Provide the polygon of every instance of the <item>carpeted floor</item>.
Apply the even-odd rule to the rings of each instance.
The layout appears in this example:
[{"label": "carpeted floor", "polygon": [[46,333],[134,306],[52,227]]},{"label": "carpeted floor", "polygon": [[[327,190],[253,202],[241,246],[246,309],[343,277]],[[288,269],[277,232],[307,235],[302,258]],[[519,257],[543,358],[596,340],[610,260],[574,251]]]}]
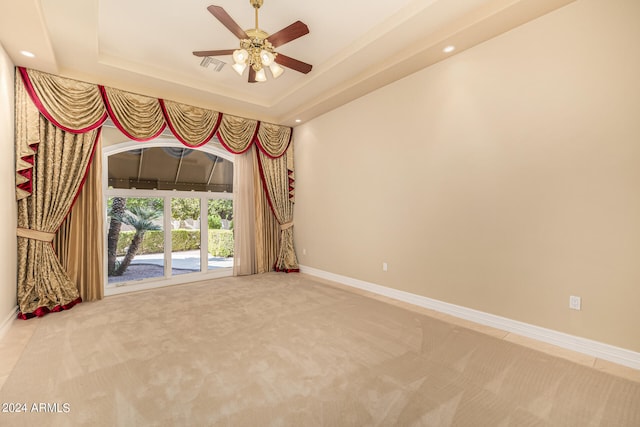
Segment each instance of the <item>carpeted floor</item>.
[{"label": "carpeted floor", "polygon": [[356,426],[640,426],[640,384],[614,376],[390,304],[320,283],[303,274],[271,274],[241,278],[230,278],[108,298],[96,303],[83,303],[71,310],[43,317],[22,356],[0,391],[0,402],[20,405],[27,413],[0,412],[0,425],[87,425]]}]

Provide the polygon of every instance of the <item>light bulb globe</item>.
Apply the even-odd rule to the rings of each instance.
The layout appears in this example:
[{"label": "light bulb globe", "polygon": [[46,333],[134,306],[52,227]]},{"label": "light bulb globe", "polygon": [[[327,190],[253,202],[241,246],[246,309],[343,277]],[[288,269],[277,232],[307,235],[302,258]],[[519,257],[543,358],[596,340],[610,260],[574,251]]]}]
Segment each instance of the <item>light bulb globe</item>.
[{"label": "light bulb globe", "polygon": [[284,68],[281,67],[281,66],[274,62],[269,67],[274,78],[276,79],[281,76],[284,72]]},{"label": "light bulb globe", "polygon": [[273,63],[274,57],[273,53],[270,52],[266,50],[261,50],[260,55],[261,61],[264,66],[269,66]]},{"label": "light bulb globe", "polygon": [[266,75],[266,74],[263,68],[257,71],[256,70],[255,80],[258,82],[263,82],[267,80]]},{"label": "light bulb globe", "polygon": [[248,52],[244,49],[238,49],[233,52],[233,58],[236,64],[245,64],[248,58]]},{"label": "light bulb globe", "polygon": [[247,65],[242,63],[236,63],[232,65],[232,67],[241,77]]}]

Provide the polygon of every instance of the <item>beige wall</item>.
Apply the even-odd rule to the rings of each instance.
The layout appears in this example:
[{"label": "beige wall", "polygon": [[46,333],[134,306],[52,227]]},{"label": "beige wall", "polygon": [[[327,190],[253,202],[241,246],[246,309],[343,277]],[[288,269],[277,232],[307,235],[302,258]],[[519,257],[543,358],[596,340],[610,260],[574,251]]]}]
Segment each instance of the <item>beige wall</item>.
[{"label": "beige wall", "polygon": [[16,236],[15,232],[17,221],[17,209],[15,201],[14,152],[14,66],[0,43],[0,195],[0,219],[3,224],[0,229],[0,327],[15,311],[17,303],[16,296]]},{"label": "beige wall", "polygon": [[[300,264],[640,352],[640,48],[640,0],[580,0],[570,5],[368,95],[295,129],[296,181],[295,233]],[[582,296],[582,312],[568,309],[569,295]],[[382,262],[388,262],[389,272],[382,272]]]}]

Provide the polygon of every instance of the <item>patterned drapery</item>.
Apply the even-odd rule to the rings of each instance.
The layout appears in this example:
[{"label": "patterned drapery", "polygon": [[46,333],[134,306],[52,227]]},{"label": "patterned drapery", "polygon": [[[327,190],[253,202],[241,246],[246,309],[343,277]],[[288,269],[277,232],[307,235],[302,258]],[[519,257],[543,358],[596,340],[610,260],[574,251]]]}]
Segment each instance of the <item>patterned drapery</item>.
[{"label": "patterned drapery", "polygon": [[[255,143],[261,164],[263,188],[282,229],[277,270],[297,271],[291,223],[293,210],[292,187],[292,157],[286,154],[291,145],[291,128],[224,114],[219,112],[73,80],[19,67],[20,79],[16,79],[16,192],[19,208],[18,251],[20,261],[18,283],[20,316],[26,318],[68,308],[80,301],[77,291],[56,257],[50,242],[73,205],[83,184],[101,126],[109,116],[122,132],[133,140],[145,141],[160,135],[167,126],[184,145],[192,148],[206,144],[216,135],[226,149],[235,154],[244,153]],[[282,169],[287,171],[282,179]],[[286,195],[287,203],[281,201]]]},{"label": "patterned drapery", "polygon": [[[266,191],[255,191],[254,196],[254,202],[256,215],[255,228],[256,262],[256,269],[258,274],[269,272],[273,270],[277,260],[280,247],[280,226],[270,207]],[[253,157],[254,179],[254,185],[256,189],[262,188],[263,186],[258,157],[257,152]]]},{"label": "patterned drapery", "polygon": [[[71,307],[80,301],[78,290],[61,265],[51,243],[55,234],[67,215],[84,181],[85,172],[94,152],[95,142],[101,129],[96,129],[80,134],[75,134],[59,129],[45,118],[40,117],[40,133],[41,137],[33,166],[32,195],[18,201],[18,278],[18,300],[21,318],[40,316],[52,311],[58,311]],[[18,132],[15,138],[21,140],[25,137]]]},{"label": "patterned drapery", "polygon": [[181,143],[190,147],[198,147],[207,143],[212,138],[219,126],[222,114],[218,112],[161,99],[160,103],[162,107],[165,119],[172,132]]},{"label": "patterned drapery", "polygon": [[265,123],[259,127],[257,137],[257,145],[264,154],[271,158],[277,158],[283,155],[290,145],[292,133],[290,128]]},{"label": "patterned drapery", "polygon": [[19,68],[23,80],[31,98],[42,115],[59,128],[74,133],[83,133],[100,127],[107,118],[107,112],[98,86],[91,84],[63,78],[34,70],[28,70],[24,68]]},{"label": "patterned drapery", "polygon": [[275,265],[276,271],[294,272],[300,270],[294,248],[293,233],[294,182],[292,164],[288,163],[293,157],[290,147],[286,154],[276,158],[272,158],[260,151],[258,155],[258,161],[264,189],[271,209],[280,226],[280,238],[278,254]]},{"label": "patterned drapery", "polygon": [[[236,154],[245,153],[252,144],[256,144],[261,151],[272,159],[282,156],[290,145],[291,128],[230,115],[167,100],[152,98],[112,88],[81,82],[21,67],[19,69],[27,92],[40,113],[59,128],[74,133],[80,133],[99,128],[109,116],[116,126],[132,140],[145,141],[155,138],[168,126],[179,141],[191,148],[206,145],[216,134],[226,150]],[[30,113],[22,107],[27,97],[23,95],[21,100],[16,97],[16,114],[31,114],[36,116],[25,120],[24,131],[28,134],[20,144],[16,143],[16,171],[17,199],[30,195],[31,165],[37,144],[36,132],[32,131],[38,112]]]},{"label": "patterned drapery", "polygon": [[259,123],[253,120],[249,120],[233,116],[224,116],[217,134],[220,141],[227,151],[237,154],[241,154],[247,151],[255,139]]},{"label": "patterned drapery", "polygon": [[129,138],[138,141],[147,141],[155,138],[163,132],[166,126],[160,103],[158,99],[130,93],[116,89],[105,87],[100,87],[109,115],[119,130]]}]

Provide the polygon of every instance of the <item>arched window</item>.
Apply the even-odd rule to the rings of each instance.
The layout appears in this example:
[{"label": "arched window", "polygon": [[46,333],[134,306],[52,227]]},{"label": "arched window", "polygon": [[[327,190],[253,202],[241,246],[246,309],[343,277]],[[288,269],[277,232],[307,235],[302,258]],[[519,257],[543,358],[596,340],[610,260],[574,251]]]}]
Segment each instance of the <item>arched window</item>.
[{"label": "arched window", "polygon": [[190,149],[174,139],[161,137],[145,143],[132,141],[106,146],[103,150],[103,172],[106,234],[105,269],[105,296],[125,292],[232,275],[234,242],[233,235],[233,155],[216,143],[212,142],[195,149]]}]

